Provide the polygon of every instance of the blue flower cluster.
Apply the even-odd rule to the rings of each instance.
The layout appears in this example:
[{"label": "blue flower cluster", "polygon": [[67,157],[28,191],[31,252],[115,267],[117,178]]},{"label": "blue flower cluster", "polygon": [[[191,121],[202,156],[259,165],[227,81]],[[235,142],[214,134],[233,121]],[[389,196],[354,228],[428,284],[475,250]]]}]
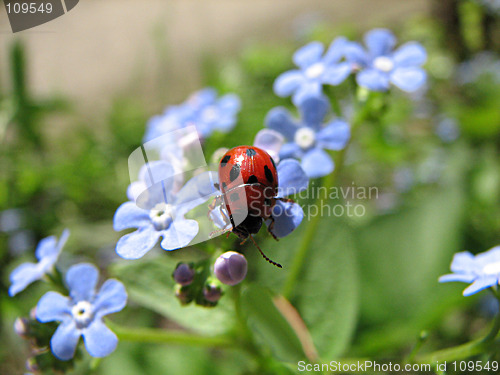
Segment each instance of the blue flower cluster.
[{"label": "blue flower cluster", "polygon": [[228,132],[233,128],[236,122],[236,116],[239,111],[241,106],[239,97],[234,94],[227,94],[218,98],[215,90],[211,88],[205,88],[194,93],[183,103],[179,105],[167,107],[163,114],[151,118],[147,125],[147,129],[144,138],[144,142],[152,140],[164,134],[168,134],[174,130],[194,125],[202,138],[206,138],[214,131]]},{"label": "blue flower cluster", "polygon": [[274,83],[274,91],[279,96],[285,97],[290,95],[300,114],[300,120],[295,120],[287,109],[280,107],[272,109],[268,114],[265,121],[267,127],[281,134],[285,141],[283,145],[275,142],[273,150],[283,159],[292,158],[301,160],[301,166],[310,178],[322,177],[331,173],[335,167],[333,161],[325,150],[341,150],[346,146],[350,138],[350,126],[345,120],[338,118],[325,120],[329,111],[329,102],[322,92],[323,85],[339,85],[352,73],[356,75],[358,85],[372,91],[387,91],[391,83],[404,91],[413,92],[424,86],[426,79],[426,72],[420,67],[426,62],[426,51],[419,43],[409,42],[394,50],[397,38],[387,29],[375,29],[368,32],[364,38],[366,49],[360,44],[338,36],[324,53],[324,45],[318,42],[312,42],[296,51],[292,59],[299,68],[281,74]]}]

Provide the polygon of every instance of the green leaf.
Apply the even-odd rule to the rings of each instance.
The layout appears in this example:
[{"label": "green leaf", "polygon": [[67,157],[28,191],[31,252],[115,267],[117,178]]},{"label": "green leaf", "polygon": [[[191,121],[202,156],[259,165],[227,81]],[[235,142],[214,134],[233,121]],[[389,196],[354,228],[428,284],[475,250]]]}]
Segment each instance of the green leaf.
[{"label": "green leaf", "polygon": [[358,248],[362,291],[362,315],[364,323],[372,324],[376,327],[383,323],[398,320],[407,320],[419,314],[432,313],[433,302],[448,291],[437,282],[438,277],[448,271],[453,253],[462,250],[459,245],[461,226],[463,222],[464,191],[461,176],[463,166],[461,157],[454,160],[454,164],[446,170],[441,186],[427,186],[421,191],[422,195],[415,198],[412,204],[401,208],[399,212],[379,217],[365,227],[358,230],[356,236]]},{"label": "green leaf", "polygon": [[111,273],[124,282],[131,301],[150,309],[172,320],[191,331],[209,335],[217,335],[225,333],[234,326],[234,314],[231,299],[223,297],[215,308],[207,308],[193,304],[182,306],[176,297],[174,291],[174,282],[171,275],[178,261],[179,260],[168,255],[153,259],[119,263],[113,266]]},{"label": "green leaf", "polygon": [[277,308],[273,301],[270,291],[266,288],[254,284],[250,284],[243,292],[241,298],[243,311],[247,314],[248,324],[263,344],[270,347],[275,357],[286,362],[296,362],[306,358],[302,345],[297,335],[288,322]]},{"label": "green leaf", "polygon": [[[358,302],[358,286],[355,257],[355,251],[350,228],[338,217],[326,216],[319,220],[314,239],[310,244],[308,254],[295,288],[291,302],[298,311],[309,330],[321,358],[333,358],[340,355],[347,347],[353,334],[357,318]],[[259,259],[254,259],[252,263],[259,264],[258,273],[258,280],[276,292],[281,290],[295,252],[303,235],[304,230],[308,223],[306,218],[297,231],[277,242],[272,239],[265,242],[263,247],[269,256],[283,265],[283,270],[277,269]]]}]

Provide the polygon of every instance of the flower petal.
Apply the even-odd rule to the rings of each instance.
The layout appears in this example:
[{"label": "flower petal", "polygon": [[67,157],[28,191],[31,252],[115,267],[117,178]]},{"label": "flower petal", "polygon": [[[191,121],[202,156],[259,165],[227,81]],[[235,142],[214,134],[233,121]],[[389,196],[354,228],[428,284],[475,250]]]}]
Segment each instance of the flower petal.
[{"label": "flower petal", "polygon": [[442,276],[437,280],[440,282],[464,282],[469,283],[473,282],[476,278],[476,276],[472,274],[448,274]]},{"label": "flower petal", "polygon": [[234,94],[227,94],[221,97],[220,97],[217,103],[217,104],[221,111],[228,113],[234,114],[240,110],[241,106],[241,101],[238,95]]},{"label": "flower petal", "polygon": [[103,357],[112,353],[115,349],[118,343],[118,337],[99,319],[95,319],[82,333],[85,346],[89,354],[94,357]]},{"label": "flower petal", "polygon": [[36,259],[40,260],[46,256],[56,254],[58,250],[57,244],[57,240],[55,236],[51,236],[43,239],[38,243],[35,253]]},{"label": "flower petal", "polygon": [[9,295],[12,297],[26,288],[30,284],[35,281],[40,279],[43,275],[43,273],[36,263],[23,263],[13,270],[10,276],[11,285],[9,289]]},{"label": "flower petal", "polygon": [[318,148],[316,148],[307,152],[302,159],[301,164],[302,168],[305,172],[309,178],[315,178],[324,176],[330,174],[334,169],[334,165],[333,161],[329,155],[323,150]]},{"label": "flower petal", "polygon": [[424,64],[427,58],[427,54],[425,48],[420,44],[416,42],[408,42],[399,47],[393,54],[393,60],[397,66],[402,67],[420,66]]},{"label": "flower petal", "polygon": [[469,296],[489,287],[496,285],[498,285],[498,277],[495,275],[488,275],[490,276],[485,276],[478,279],[472,284],[463,291],[463,295],[465,296]]},{"label": "flower petal", "polygon": [[[272,216],[274,220],[271,231],[276,237],[281,238],[286,236],[298,227],[303,219],[304,213],[301,207],[297,204],[293,202],[285,202],[277,200],[272,212]],[[270,225],[270,221],[265,223]]]},{"label": "flower petal", "polygon": [[300,87],[305,81],[303,74],[300,70],[290,70],[278,76],[273,85],[273,89],[276,95],[282,97],[286,97],[290,95]]},{"label": "flower petal", "polygon": [[151,223],[148,211],[139,207],[133,202],[125,202],[118,208],[114,216],[113,221],[113,226],[115,231],[119,231],[130,228],[139,228],[150,225]]},{"label": "flower petal", "polygon": [[303,152],[301,148],[295,143],[291,142],[283,145],[283,146],[280,150],[280,151],[279,155],[281,160],[289,158],[300,158],[303,154]]},{"label": "flower petal", "polygon": [[396,43],[396,39],[392,32],[386,29],[374,29],[365,34],[364,39],[366,45],[372,57],[386,55],[391,52],[394,47]]},{"label": "flower petal", "polygon": [[309,179],[298,161],[291,159],[287,159],[281,161],[278,165],[277,170],[278,174],[278,178],[279,184],[277,197],[284,197],[301,192],[307,188],[309,183]]},{"label": "flower petal", "polygon": [[58,359],[63,360],[68,360],[73,357],[80,337],[80,333],[77,329],[74,320],[67,320],[59,325],[57,329],[51,339],[51,349],[53,353]]},{"label": "flower petal", "polygon": [[350,127],[348,123],[342,120],[336,119],[319,131],[316,136],[317,142],[320,147],[332,150],[339,150],[343,149],[346,145],[350,138]]},{"label": "flower petal", "polygon": [[322,85],[318,79],[313,81],[309,81],[300,86],[297,90],[292,97],[292,101],[295,106],[300,106],[303,101],[307,98],[313,96],[317,96],[317,97],[322,95]]},{"label": "flower petal", "polygon": [[378,70],[374,69],[366,69],[361,71],[357,74],[356,79],[359,85],[373,91],[387,91],[389,88],[389,77],[387,74],[383,73]]},{"label": "flower petal", "polygon": [[144,227],[134,232],[128,234],[120,238],[116,246],[116,251],[119,256],[125,259],[139,259],[155,246],[161,234],[161,231],[156,231],[152,225]]},{"label": "flower petal", "polygon": [[390,78],[391,82],[396,86],[402,90],[408,92],[413,92],[419,89],[425,84],[426,80],[426,73],[424,69],[418,68],[397,68],[391,73]]},{"label": "flower petal", "polygon": [[127,293],[124,286],[120,281],[114,279],[110,279],[105,281],[96,296],[94,303],[94,308],[96,313],[99,318],[108,314],[114,313],[122,310],[126,306],[127,300]]},{"label": "flower petal", "polygon": [[215,185],[218,183],[218,173],[211,171],[207,171],[199,174],[190,179],[178,193],[175,198],[176,212],[176,216],[182,216],[192,209],[207,201],[209,198],[220,194],[220,191],[216,189]]},{"label": "flower petal", "polygon": [[346,58],[352,65],[359,66],[366,66],[368,61],[368,57],[366,52],[360,44],[356,42],[350,42],[345,46],[344,51]]},{"label": "flower petal", "polygon": [[327,84],[334,85],[338,85],[344,81],[348,77],[352,70],[352,64],[348,62],[342,62],[342,63],[331,66],[327,68],[321,78],[322,83]]},{"label": "flower petal", "polygon": [[257,134],[254,140],[254,146],[262,149],[266,151],[273,159],[275,163],[279,163],[279,152],[284,143],[284,136],[280,133],[271,129],[261,129]]},{"label": "flower petal", "polygon": [[319,61],[324,50],[324,47],[322,43],[315,41],[310,43],[300,48],[294,53],[293,57],[293,61],[299,68],[303,69]]},{"label": "flower petal", "polygon": [[472,273],[476,270],[475,263],[475,258],[473,254],[467,251],[463,251],[455,254],[452,261],[451,266],[451,271],[455,273]]},{"label": "flower petal", "polygon": [[277,107],[270,110],[266,116],[264,123],[267,127],[280,133],[284,135],[287,140],[293,140],[294,134],[298,128],[298,124],[294,121],[288,110],[282,107]]},{"label": "flower petal", "polygon": [[345,53],[345,49],[349,42],[345,37],[338,37],[333,40],[329,46],[327,51],[324,56],[323,61],[326,65],[329,65],[337,62],[343,57]]},{"label": "flower petal", "polygon": [[54,321],[65,321],[69,317],[71,317],[71,303],[69,298],[62,295],[56,292],[50,291],[43,295],[39,301],[36,308],[36,317],[40,322],[44,323]]},{"label": "flower petal", "polygon": [[82,301],[90,301],[94,297],[95,289],[98,279],[98,269],[93,264],[87,263],[80,263],[69,268],[66,274],[66,283],[70,292],[70,296],[74,302]]},{"label": "flower petal", "polygon": [[187,246],[196,236],[198,232],[199,228],[198,223],[193,220],[181,219],[177,219],[170,225],[169,229],[162,231],[161,234],[164,237],[160,245],[164,250],[175,250]]},{"label": "flower petal", "polygon": [[318,129],[320,125],[323,121],[326,115],[330,109],[330,104],[327,98],[323,95],[318,96],[316,95],[312,95],[304,98],[301,102],[299,109],[303,123],[306,125],[315,129]]}]

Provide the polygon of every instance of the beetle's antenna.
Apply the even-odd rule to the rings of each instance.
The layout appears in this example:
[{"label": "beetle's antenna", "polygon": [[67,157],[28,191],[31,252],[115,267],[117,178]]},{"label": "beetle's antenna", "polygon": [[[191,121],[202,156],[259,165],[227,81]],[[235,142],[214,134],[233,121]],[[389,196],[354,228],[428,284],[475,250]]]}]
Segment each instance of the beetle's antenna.
[{"label": "beetle's antenna", "polygon": [[266,256],[260,248],[254,239],[252,235],[249,235],[249,237],[253,243],[257,248],[266,261],[267,261],[275,266],[279,268],[283,268],[282,265],[276,262],[275,262]]}]

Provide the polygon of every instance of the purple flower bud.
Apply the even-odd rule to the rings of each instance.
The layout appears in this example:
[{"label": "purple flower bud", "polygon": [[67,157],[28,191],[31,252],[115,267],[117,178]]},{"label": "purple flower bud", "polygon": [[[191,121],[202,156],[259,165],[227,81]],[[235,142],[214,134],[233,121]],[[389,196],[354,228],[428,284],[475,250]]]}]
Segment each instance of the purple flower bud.
[{"label": "purple flower bud", "polygon": [[220,287],[216,285],[210,284],[208,284],[204,287],[203,292],[204,298],[208,301],[214,303],[218,302],[218,301],[222,295],[222,291]]},{"label": "purple flower bud", "polygon": [[241,282],[245,277],[247,273],[247,261],[245,257],[241,254],[236,252],[231,251],[223,254],[216,260],[214,267],[214,271],[217,278],[223,283],[229,285],[235,285]]},{"label": "purple flower bud", "polygon": [[186,286],[192,283],[194,278],[195,272],[195,270],[185,263],[179,263],[176,268],[172,275],[176,283],[177,283],[183,286]]}]

